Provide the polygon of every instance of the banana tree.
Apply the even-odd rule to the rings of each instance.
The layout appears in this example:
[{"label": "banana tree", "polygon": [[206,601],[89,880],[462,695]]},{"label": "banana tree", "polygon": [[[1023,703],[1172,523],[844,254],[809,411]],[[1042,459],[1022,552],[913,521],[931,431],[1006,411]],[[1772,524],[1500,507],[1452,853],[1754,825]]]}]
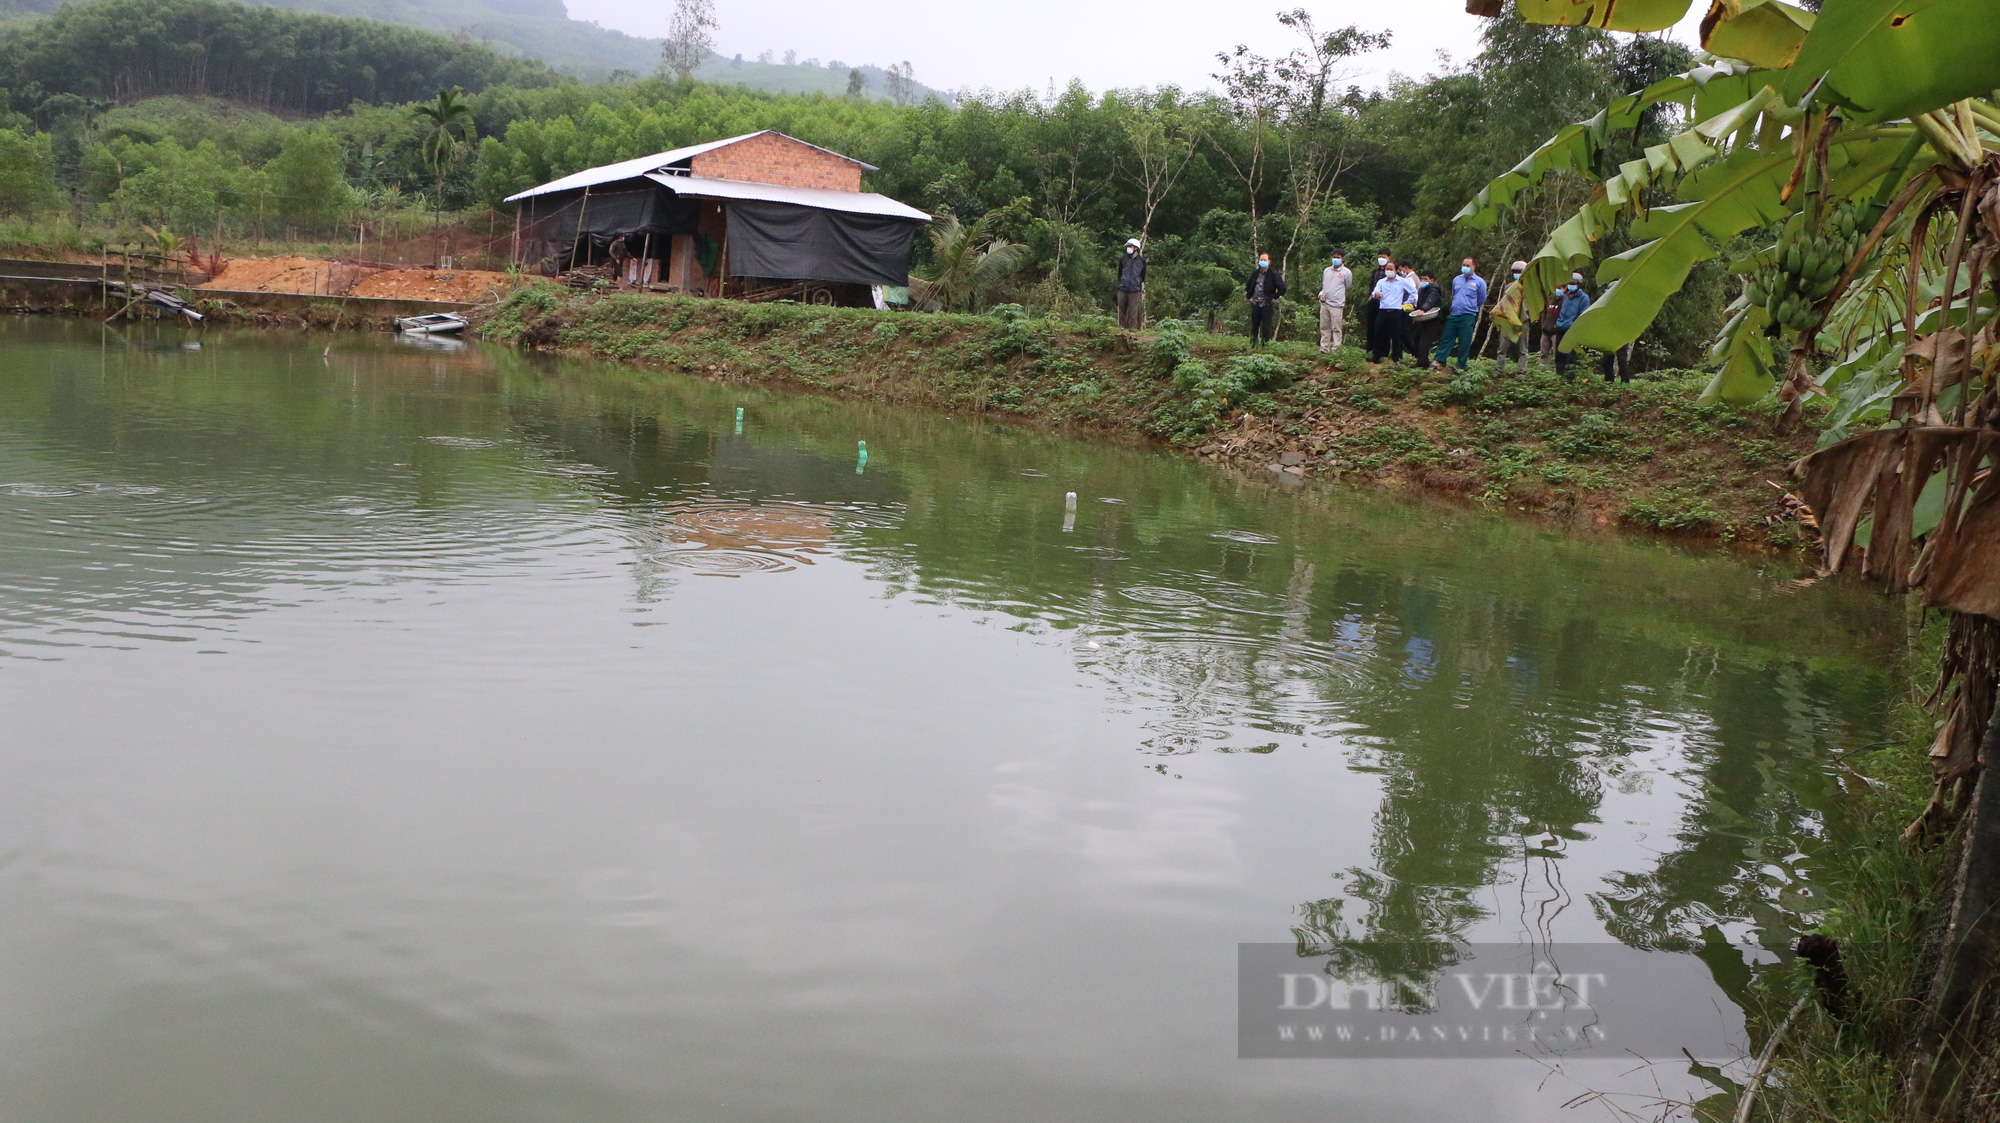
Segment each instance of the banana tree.
[{"label": "banana tree", "polygon": [[[1808,395],[1834,396],[1821,448],[1792,467],[1823,534],[1826,573],[1856,568],[1949,613],[1951,631],[1936,697],[1945,714],[1932,754],[1936,786],[1931,805],[1909,832],[1919,842],[1961,812],[1970,818],[1940,959],[1928,993],[1916,1093],[1926,1112],[1945,1111],[1975,1050],[1970,1034],[2000,955],[2000,767],[2000,718],[2000,356],[1993,295],[2000,278],[2000,87],[2000,25],[1991,0],[1827,0],[1817,14],[1774,0],[1715,0],[1701,26],[1706,64],[1616,100],[1591,120],[1569,126],[1489,185],[1457,217],[1471,226],[1489,225],[1553,174],[1595,175],[1608,142],[1655,105],[1680,105],[1687,127],[1601,179],[1588,201],[1546,240],[1526,278],[1531,301],[1593,262],[1606,235],[1623,232],[1639,243],[1595,267],[1605,293],[1565,334],[1561,347],[1611,349],[1637,339],[1698,262],[1719,257],[1742,236],[1774,230],[1774,241],[1728,266],[1746,279],[1711,354],[1720,366],[1704,397],[1743,405],[1774,393],[1795,416]],[[1690,0],[1515,0],[1527,22],[1637,31],[1664,30],[1685,16]],[[1469,0],[1469,11],[1496,17],[1502,0]]]}]

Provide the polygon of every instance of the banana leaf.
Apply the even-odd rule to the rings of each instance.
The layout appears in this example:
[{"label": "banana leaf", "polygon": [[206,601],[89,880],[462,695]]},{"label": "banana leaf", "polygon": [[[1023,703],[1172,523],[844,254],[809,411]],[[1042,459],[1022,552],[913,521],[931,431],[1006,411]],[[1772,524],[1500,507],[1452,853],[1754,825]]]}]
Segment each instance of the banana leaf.
[{"label": "banana leaf", "polygon": [[[1582,347],[1606,350],[1634,341],[1652,322],[1668,297],[1679,290],[1695,263],[1720,256],[1709,240],[1724,241],[1747,230],[1794,216],[1790,207],[1804,203],[1801,195],[1788,206],[1778,198],[1796,160],[1791,151],[1738,147],[1717,163],[1699,169],[1682,181],[1678,194],[1689,202],[1654,208],[1630,228],[1633,238],[1647,241],[1602,263],[1596,279],[1612,285],[1565,335],[1562,346],[1567,351]],[[1837,197],[1863,192],[1895,167],[1905,141],[1903,130],[1879,129],[1842,134],[1829,147],[1829,185]],[[1718,141],[1756,115],[1759,101],[1777,97],[1768,86],[1755,99],[1684,134],[1698,137],[1705,131]]]},{"label": "banana leaf", "polygon": [[1824,77],[1825,87],[1820,96],[1849,107],[1851,120],[1863,123],[1890,120],[1930,111],[1965,98],[1985,96],[2000,86],[2000,16],[1991,0],[1839,0],[1826,6],[1785,77],[1785,91],[1794,102]]},{"label": "banana leaf", "polygon": [[[1671,28],[1685,16],[1690,6],[1690,0],[1516,0],[1516,5],[1525,21],[1532,24],[1563,26],[1590,26],[1609,30],[1639,32],[1659,31]],[[1469,3],[1469,10],[1480,11]]]},{"label": "banana leaf", "polygon": [[1583,346],[1607,351],[1636,340],[1656,317],[1665,300],[1680,288],[1694,264],[1719,255],[1708,239],[1726,239],[1754,227],[1781,220],[1789,211],[1778,199],[1794,162],[1792,154],[1743,148],[1685,180],[1680,194],[1691,201],[1654,209],[1632,226],[1633,237],[1648,241],[1603,263],[1597,278],[1614,282],[1565,334],[1561,346],[1567,352]]},{"label": "banana leaf", "polygon": [[1750,405],[1769,392],[1776,382],[1774,360],[1769,340],[1762,330],[1769,321],[1768,313],[1761,306],[1748,306],[1737,312],[1726,327],[1711,354],[1724,363],[1698,399],[1701,404],[1719,401],[1736,406]]},{"label": "banana leaf", "polygon": [[[1566,126],[1511,169],[1495,179],[1453,218],[1475,229],[1490,228],[1524,191],[1536,186],[1552,171],[1593,172],[1603,146],[1612,133],[1635,127],[1649,108],[1670,103],[1693,107],[1696,96],[1708,88],[1741,79],[1751,71],[1746,65],[1725,60],[1658,81],[1639,91],[1619,97],[1592,118]],[[1703,119],[1724,112],[1751,97],[1747,82],[1741,82],[1734,96],[1709,98]]]},{"label": "banana leaf", "polygon": [[1813,13],[1776,0],[1718,0],[1700,26],[1702,46],[1715,55],[1742,60],[1757,66],[1779,69],[1789,66],[1797,56],[1815,19]]}]

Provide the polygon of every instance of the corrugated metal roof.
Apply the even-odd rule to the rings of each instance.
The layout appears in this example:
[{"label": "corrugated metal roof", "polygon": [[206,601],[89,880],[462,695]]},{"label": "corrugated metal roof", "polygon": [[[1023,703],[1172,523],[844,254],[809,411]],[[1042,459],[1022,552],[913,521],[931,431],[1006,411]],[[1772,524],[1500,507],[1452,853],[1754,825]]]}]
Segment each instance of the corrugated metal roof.
[{"label": "corrugated metal roof", "polygon": [[760,131],[686,147],[584,170],[508,197],[505,201],[512,202],[540,195],[575,190],[636,178],[689,161],[694,156],[770,133],[853,163],[870,172],[880,170],[875,166],[771,130]]},{"label": "corrugated metal roof", "polygon": [[931,215],[881,194],[769,184],[727,179],[653,172],[645,177],[679,194],[691,197],[770,201],[852,213],[870,214],[926,222],[931,221]]}]

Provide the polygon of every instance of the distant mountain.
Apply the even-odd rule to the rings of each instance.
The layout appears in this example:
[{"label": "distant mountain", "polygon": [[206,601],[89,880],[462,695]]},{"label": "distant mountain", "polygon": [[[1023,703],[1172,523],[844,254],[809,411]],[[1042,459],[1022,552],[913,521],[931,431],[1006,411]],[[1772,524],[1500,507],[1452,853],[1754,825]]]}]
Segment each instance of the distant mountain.
[{"label": "distant mountain", "polygon": [[[884,68],[869,64],[830,63],[823,66],[798,64],[762,63],[740,57],[728,58],[712,54],[707,62],[694,73],[698,79],[719,84],[738,84],[757,89],[788,93],[821,93],[831,96],[843,96],[848,88],[850,69],[862,70],[864,96],[885,99],[888,95],[888,74]],[[953,99],[949,93],[916,83],[914,97],[920,101],[932,95],[951,104]],[[657,63],[657,40],[644,40],[654,44]]]},{"label": "distant mountain", "polygon": [[[661,40],[631,35],[570,18],[563,0],[248,0],[272,7],[370,19],[479,41],[502,54],[535,59],[583,81],[602,81],[622,70],[636,77],[652,74],[659,65]],[[845,94],[849,69],[743,61],[715,56],[695,74],[700,79],[780,92]],[[0,17],[42,14],[60,7],[64,0],[0,0]],[[866,95],[887,97],[886,73],[879,67],[863,65]],[[917,98],[943,93],[918,85]]]}]

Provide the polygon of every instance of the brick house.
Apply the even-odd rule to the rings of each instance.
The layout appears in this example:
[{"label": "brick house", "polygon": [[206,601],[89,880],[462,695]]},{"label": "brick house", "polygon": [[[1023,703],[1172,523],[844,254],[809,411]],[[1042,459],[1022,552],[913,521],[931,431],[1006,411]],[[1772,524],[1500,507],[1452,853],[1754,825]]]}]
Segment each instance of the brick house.
[{"label": "brick house", "polygon": [[910,249],[916,232],[931,216],[885,196],[861,191],[861,177],[874,166],[768,129],[578,172],[509,197],[517,207],[513,259],[555,273],[609,261],[620,238],[629,254],[621,280],[660,291],[760,299],[795,298],[818,303],[860,304],[878,301],[880,290],[907,286]]}]

